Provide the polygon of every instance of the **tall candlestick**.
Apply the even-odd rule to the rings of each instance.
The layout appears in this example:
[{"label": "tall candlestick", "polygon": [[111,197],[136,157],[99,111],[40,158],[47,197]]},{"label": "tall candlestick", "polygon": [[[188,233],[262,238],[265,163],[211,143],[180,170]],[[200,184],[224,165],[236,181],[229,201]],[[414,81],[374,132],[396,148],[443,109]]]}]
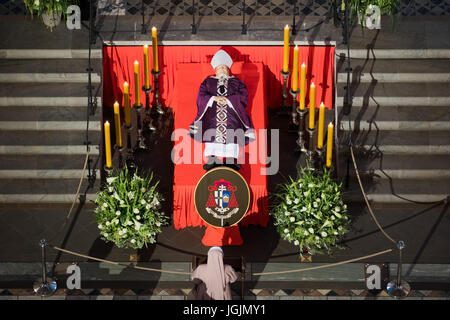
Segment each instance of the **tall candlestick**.
[{"label": "tall candlestick", "polygon": [[287,24],[284,29],[284,41],[283,68],[283,72],[288,72],[289,54],[289,27]]},{"label": "tall candlestick", "polygon": [[314,129],[315,123],[315,86],[313,82],[310,87],[310,98],[309,103],[310,107],[309,114],[310,115],[309,120],[309,129]]},{"label": "tall candlestick", "polygon": [[149,55],[148,46],[146,43],[143,48],[144,58],[144,73],[145,89],[149,89],[150,87],[149,67]]},{"label": "tall candlestick", "polygon": [[298,72],[299,54],[299,49],[297,45],[296,45],[294,49],[293,65],[292,78],[292,91],[297,91],[298,87]]},{"label": "tall candlestick", "polygon": [[129,97],[129,84],[126,82],[124,82],[124,110],[125,120],[125,124],[127,127],[131,127],[131,109]]},{"label": "tall candlestick", "polygon": [[328,124],[327,143],[326,164],[326,167],[329,168],[331,167],[332,161],[332,153],[333,135],[333,129],[334,125],[330,122],[329,126]]},{"label": "tall candlestick", "polygon": [[156,73],[157,72],[159,71],[158,62],[158,54],[157,35],[157,29],[158,28],[154,27],[152,29],[152,39],[153,57],[153,69]]},{"label": "tall candlestick", "polygon": [[122,147],[122,138],[121,131],[120,114],[119,103],[116,101],[114,104],[114,112],[115,126],[116,140],[116,144],[118,148]]},{"label": "tall candlestick", "polygon": [[301,67],[300,76],[300,109],[303,110],[305,109],[305,105],[306,89],[306,67],[305,63],[302,63]]},{"label": "tall candlestick", "polygon": [[320,105],[319,110],[319,115],[318,134],[318,138],[317,147],[318,149],[322,149],[323,145],[323,139],[324,121],[324,111],[325,107],[323,103],[323,101]]},{"label": "tall candlestick", "polygon": [[135,102],[136,106],[137,106],[141,105],[140,100],[140,89],[141,91],[140,84],[140,75],[139,62],[136,60],[134,63],[134,71],[135,89]]},{"label": "tall candlestick", "polygon": [[104,124],[104,128],[105,144],[106,165],[106,167],[111,168],[112,166],[111,153],[111,149],[110,130],[110,125],[108,121],[107,120]]}]

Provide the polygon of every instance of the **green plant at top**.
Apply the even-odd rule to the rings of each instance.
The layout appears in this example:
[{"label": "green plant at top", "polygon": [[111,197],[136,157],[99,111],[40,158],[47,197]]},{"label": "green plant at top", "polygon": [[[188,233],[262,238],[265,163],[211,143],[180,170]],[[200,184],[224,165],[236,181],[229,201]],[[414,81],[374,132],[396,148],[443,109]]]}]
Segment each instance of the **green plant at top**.
[{"label": "green plant at top", "polygon": [[364,21],[366,14],[367,8],[371,5],[375,5],[379,7],[381,15],[388,15],[394,18],[397,11],[399,7],[399,0],[349,0],[350,2],[351,16],[353,17],[354,21],[358,21],[358,13],[362,21]]},{"label": "green plant at top", "polygon": [[131,175],[126,166],[123,170],[114,172],[107,180],[103,189],[97,193],[95,215],[96,220],[103,240],[114,242],[120,248],[128,248],[139,249],[151,243],[155,243],[157,234],[161,232],[161,227],[168,223],[168,218],[161,209],[161,201],[164,200],[161,194],[156,190],[159,182],[153,183],[153,173],[148,177],[141,177],[137,175],[137,170]]},{"label": "green plant at top", "polygon": [[281,192],[274,194],[278,200],[275,206],[271,209],[270,213],[275,219],[274,224],[281,237],[299,247],[300,251],[300,256],[306,248],[312,254],[322,253],[326,252],[330,254],[333,248],[344,248],[338,243],[342,236],[347,232],[350,221],[347,211],[347,207],[343,202],[342,197],[341,184],[337,184],[330,176],[330,172],[326,170],[322,173],[315,173],[308,169],[302,169],[301,174],[301,178],[294,180],[290,177],[288,182],[280,185]]},{"label": "green plant at top", "polygon": [[62,11],[65,20],[67,16],[67,9],[70,5],[78,3],[78,0],[23,0],[26,8],[32,16],[35,14],[41,18],[43,13],[50,13],[56,11]]}]

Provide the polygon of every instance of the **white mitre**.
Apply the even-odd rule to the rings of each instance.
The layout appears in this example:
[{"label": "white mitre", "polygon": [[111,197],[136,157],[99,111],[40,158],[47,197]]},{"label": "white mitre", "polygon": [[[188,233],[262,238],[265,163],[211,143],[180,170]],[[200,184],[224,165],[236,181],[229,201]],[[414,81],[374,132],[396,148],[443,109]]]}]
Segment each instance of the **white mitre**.
[{"label": "white mitre", "polygon": [[228,53],[221,49],[222,50],[217,51],[216,53],[213,57],[211,61],[211,64],[214,69],[221,65],[225,65],[229,68],[231,68],[231,66],[233,63],[232,59]]}]

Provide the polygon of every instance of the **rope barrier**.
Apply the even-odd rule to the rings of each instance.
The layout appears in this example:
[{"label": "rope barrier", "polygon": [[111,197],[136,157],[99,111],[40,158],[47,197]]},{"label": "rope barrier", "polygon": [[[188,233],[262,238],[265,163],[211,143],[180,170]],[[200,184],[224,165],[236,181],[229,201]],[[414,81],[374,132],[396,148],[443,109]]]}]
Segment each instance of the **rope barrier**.
[{"label": "rope barrier", "polygon": [[293,270],[283,271],[268,272],[262,273],[254,273],[251,275],[258,276],[267,275],[278,274],[282,274],[298,272],[315,270],[320,269],[332,267],[349,263],[366,259],[380,255],[387,253],[392,251],[392,249],[387,249],[389,250],[386,250],[369,255],[357,258],[355,258],[335,263],[319,266],[307,268]]},{"label": "rope barrier", "polygon": [[357,167],[352,146],[350,145],[351,156],[359,184],[366,204],[373,219],[382,233],[386,236],[387,239],[396,244],[397,244],[397,241],[396,241],[391,237],[387,234],[381,226],[374,214],[371,207],[366,194],[363,187],[359,173],[358,167]]},{"label": "rope barrier", "polygon": [[89,157],[90,151],[87,151],[85,160],[80,179],[75,196],[74,197],[71,207],[65,219],[58,232],[52,239],[53,240],[63,229],[67,223],[67,221],[68,221],[72,211],[79,196],[81,187],[84,177],[88,161]]},{"label": "rope barrier", "polygon": [[53,249],[69,254],[93,260],[110,264],[122,266],[127,267],[131,267],[137,269],[149,271],[159,272],[163,273],[180,274],[185,275],[189,275],[192,273],[188,272],[175,271],[167,270],[150,268],[125,264],[117,262],[107,260],[90,256],[78,253],[64,249],[54,246],[51,246]]}]

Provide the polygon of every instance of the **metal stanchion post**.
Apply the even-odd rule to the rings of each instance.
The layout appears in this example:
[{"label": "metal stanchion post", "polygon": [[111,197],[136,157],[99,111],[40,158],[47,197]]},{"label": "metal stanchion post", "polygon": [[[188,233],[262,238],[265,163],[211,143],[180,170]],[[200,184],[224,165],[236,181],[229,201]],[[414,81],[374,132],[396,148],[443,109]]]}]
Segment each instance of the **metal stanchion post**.
[{"label": "metal stanchion post", "polygon": [[402,271],[402,251],[405,247],[405,245],[404,241],[399,240],[401,241],[398,241],[397,246],[399,250],[399,261],[397,269],[397,276],[396,281],[389,282],[387,285],[386,291],[388,292],[390,296],[395,298],[397,299],[405,297],[410,293],[411,289],[409,283],[404,280],[403,281],[401,277]]},{"label": "metal stanchion post", "polygon": [[[34,292],[39,295],[42,296],[47,297],[45,296],[50,296],[56,291],[57,287],[56,281],[52,279],[47,278],[46,261],[46,254],[45,247],[47,246],[47,242],[45,239],[41,239],[43,240],[40,240],[39,244],[41,248],[42,264],[42,276],[41,281],[38,281],[34,283],[33,288]],[[51,280],[50,282],[47,280]]]}]

